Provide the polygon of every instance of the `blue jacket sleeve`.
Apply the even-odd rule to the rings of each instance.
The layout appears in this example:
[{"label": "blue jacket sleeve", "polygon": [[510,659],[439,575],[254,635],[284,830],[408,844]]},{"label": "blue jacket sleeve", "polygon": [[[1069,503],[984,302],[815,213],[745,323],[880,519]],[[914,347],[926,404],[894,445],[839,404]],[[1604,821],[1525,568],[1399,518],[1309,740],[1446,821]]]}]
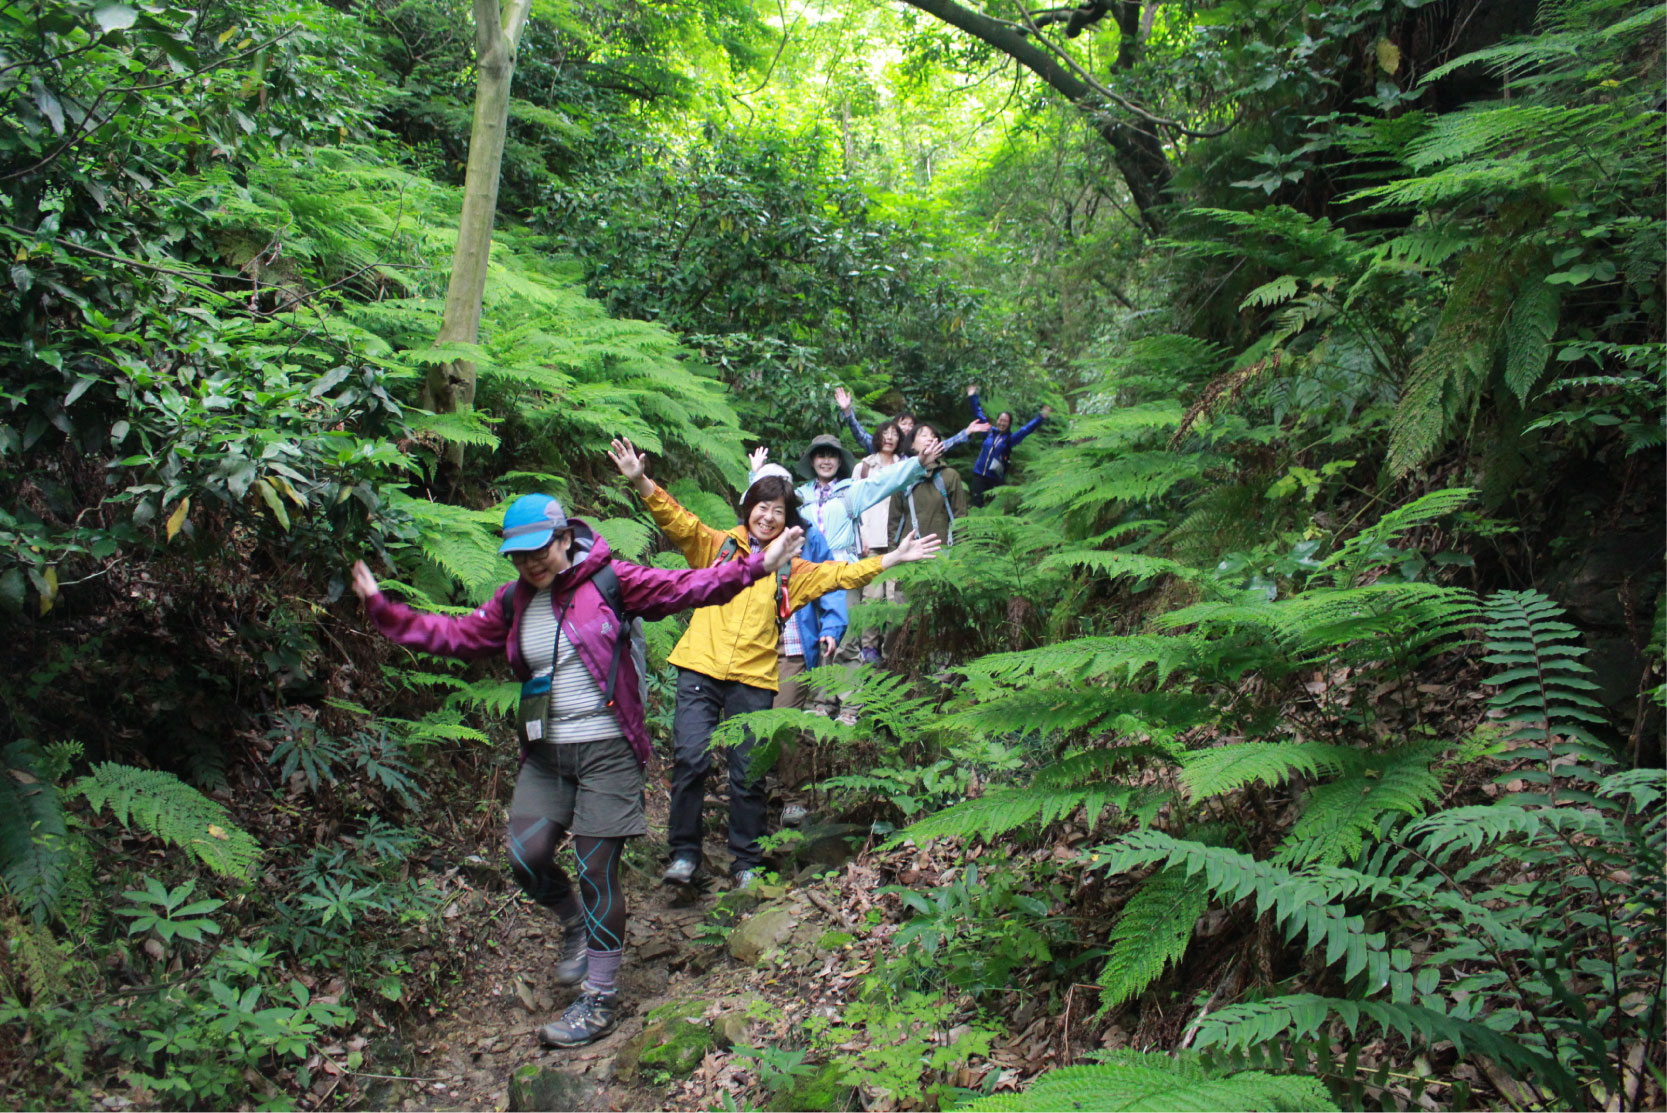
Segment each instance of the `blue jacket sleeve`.
[{"label": "blue jacket sleeve", "polygon": [[[845,592],[836,590],[824,594],[807,607],[801,608],[796,617],[804,650],[806,668],[817,667],[819,656],[818,637],[841,638],[848,624],[848,614]],[[825,537],[817,527],[802,519],[806,532],[805,544],[801,553],[803,559],[814,562],[833,560],[833,553]]]},{"label": "blue jacket sleeve", "polygon": [[1040,426],[1044,419],[1043,415],[1039,414],[1017,430],[1013,432],[1011,436],[1010,447],[1015,446],[1023,439]]},{"label": "blue jacket sleeve", "polygon": [[973,413],[976,419],[980,421],[987,422],[988,420],[982,407],[978,393],[974,392],[968,396]]},{"label": "blue jacket sleeve", "polygon": [[964,428],[942,442],[943,451],[947,452],[965,442],[969,439],[969,434]]},{"label": "blue jacket sleeve", "polygon": [[843,411],[843,418],[858,444],[867,452],[874,452],[872,436],[864,429],[853,410]]}]

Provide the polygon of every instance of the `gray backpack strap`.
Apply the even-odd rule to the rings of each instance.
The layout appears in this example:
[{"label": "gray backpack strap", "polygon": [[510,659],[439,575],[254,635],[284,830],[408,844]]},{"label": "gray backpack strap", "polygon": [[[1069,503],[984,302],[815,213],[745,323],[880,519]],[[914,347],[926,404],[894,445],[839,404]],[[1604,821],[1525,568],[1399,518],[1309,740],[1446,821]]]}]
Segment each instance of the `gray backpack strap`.
[{"label": "gray backpack strap", "polygon": [[[946,488],[941,475],[941,471],[935,471],[932,476],[933,483],[944,500],[946,515],[949,523],[948,535],[944,541],[945,546],[953,545],[954,514]],[[911,497],[911,513],[912,511],[912,495]]]}]

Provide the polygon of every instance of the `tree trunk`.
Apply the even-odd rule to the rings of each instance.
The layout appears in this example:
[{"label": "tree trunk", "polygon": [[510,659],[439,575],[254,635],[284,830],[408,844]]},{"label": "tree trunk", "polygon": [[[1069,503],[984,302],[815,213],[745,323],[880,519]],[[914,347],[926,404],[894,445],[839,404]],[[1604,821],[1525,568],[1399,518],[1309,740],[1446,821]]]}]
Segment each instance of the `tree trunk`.
[{"label": "tree trunk", "polygon": [[[1054,90],[1094,117],[1097,131],[1113,149],[1115,160],[1145,225],[1154,233],[1163,230],[1159,209],[1173,172],[1158,137],[1107,117],[1094,89],[1010,24],[989,17],[949,0],[904,0],[909,4],[1005,53],[1036,74]],[[1128,52],[1119,51],[1131,63],[1138,47],[1128,43],[1129,32],[1120,19]],[[1129,4],[1135,14],[1134,23],[1138,26],[1138,4]]]},{"label": "tree trunk", "polygon": [[[498,0],[474,0],[478,79],[460,225],[437,344],[477,342],[491,246],[516,49],[530,11],[531,0],[512,0],[506,17],[501,13]],[[454,412],[472,407],[476,385],[476,367],[470,360],[431,365],[426,377],[422,400],[423,407],[439,412]],[[462,461],[462,445],[449,443],[441,469],[454,476]]]}]

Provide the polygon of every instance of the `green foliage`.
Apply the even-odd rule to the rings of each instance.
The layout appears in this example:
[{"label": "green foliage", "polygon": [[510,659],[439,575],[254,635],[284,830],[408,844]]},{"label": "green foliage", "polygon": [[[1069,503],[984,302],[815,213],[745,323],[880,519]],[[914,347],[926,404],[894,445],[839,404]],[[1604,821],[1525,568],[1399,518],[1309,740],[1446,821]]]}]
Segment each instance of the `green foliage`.
[{"label": "green foliage", "polygon": [[250,882],[263,851],[253,838],[237,826],[226,809],[172,775],[158,770],[145,770],[106,761],[93,766],[92,772],[73,783],[72,791],[86,799],[96,813],[107,807],[117,822],[154,835],[183,850],[220,876]]},{"label": "green foliage", "polygon": [[1040,1074],[1023,1093],[994,1095],[954,1106],[959,1111],[1064,1111],[1088,1109],[1127,1111],[1146,1110],[1334,1110],[1339,1108],[1316,1080],[1257,1071],[1230,1071],[1211,1068],[1193,1056],[1172,1057],[1158,1052],[1110,1052],[1100,1064],[1060,1068]]},{"label": "green foliage", "polygon": [[5,862],[3,876],[6,893],[38,924],[57,908],[59,896],[68,880],[71,860],[62,799],[56,786],[41,771],[45,756],[34,742],[22,740],[9,744],[2,753],[4,767],[0,769],[0,858]]},{"label": "green foliage", "polygon": [[1150,877],[1124,906],[1108,937],[1111,949],[1099,979],[1102,1009],[1109,1009],[1139,995],[1162,975],[1167,965],[1179,963],[1192,937],[1195,922],[1208,906],[1209,890],[1195,877],[1170,867]]}]

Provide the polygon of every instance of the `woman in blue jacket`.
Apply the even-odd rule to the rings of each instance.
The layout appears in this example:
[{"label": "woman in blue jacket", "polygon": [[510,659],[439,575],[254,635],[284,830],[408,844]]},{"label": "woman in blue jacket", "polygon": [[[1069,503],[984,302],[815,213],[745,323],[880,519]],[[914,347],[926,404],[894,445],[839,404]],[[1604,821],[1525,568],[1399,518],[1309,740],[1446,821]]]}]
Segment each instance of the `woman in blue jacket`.
[{"label": "woman in blue jacket", "polygon": [[1051,415],[1051,407],[1043,406],[1039,414],[1017,430],[1012,430],[1013,414],[1008,411],[1000,412],[994,422],[989,421],[981,404],[977,384],[967,386],[967,393],[976,421],[989,424],[990,429],[980,446],[973,468],[973,477],[970,485],[973,504],[980,507],[984,505],[984,491],[1005,483],[1012,449]]}]

